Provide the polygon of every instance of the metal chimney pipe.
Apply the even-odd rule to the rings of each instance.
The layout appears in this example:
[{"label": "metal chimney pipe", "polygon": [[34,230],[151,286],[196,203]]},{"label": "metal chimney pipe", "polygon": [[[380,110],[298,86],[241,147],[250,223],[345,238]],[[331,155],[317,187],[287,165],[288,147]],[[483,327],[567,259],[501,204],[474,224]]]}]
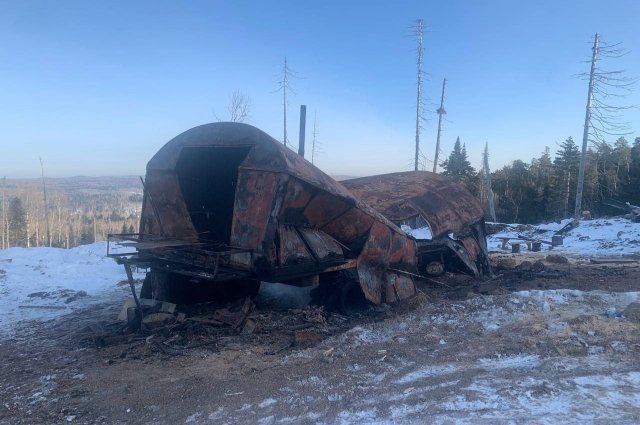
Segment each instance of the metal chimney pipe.
[{"label": "metal chimney pipe", "polygon": [[305,153],[305,146],[306,124],[306,105],[300,105],[300,120],[299,141],[299,145],[298,154],[303,157]]}]

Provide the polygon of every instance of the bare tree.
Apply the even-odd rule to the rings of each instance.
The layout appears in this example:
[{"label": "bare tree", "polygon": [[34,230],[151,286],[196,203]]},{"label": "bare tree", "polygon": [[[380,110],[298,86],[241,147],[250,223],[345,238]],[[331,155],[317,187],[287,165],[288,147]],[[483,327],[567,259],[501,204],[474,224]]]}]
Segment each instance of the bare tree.
[{"label": "bare tree", "polygon": [[424,104],[423,103],[423,66],[423,52],[424,54],[423,40],[424,24],[422,19],[418,19],[413,27],[414,33],[417,40],[417,76],[416,111],[415,142],[414,171],[418,171],[419,167],[420,147],[420,133],[422,128]]},{"label": "bare tree", "polygon": [[321,144],[319,140],[318,139],[318,134],[319,134],[317,126],[317,111],[314,111],[314,115],[313,132],[312,146],[311,163],[314,164],[315,156],[317,154],[323,151],[321,149]]},{"label": "bare tree", "polygon": [[441,95],[440,106],[437,110],[437,114],[439,115],[438,122],[437,136],[433,167],[433,172],[436,173],[437,171],[438,160],[440,151],[440,141],[442,125],[442,120],[444,115],[446,115],[446,111],[444,108],[445,88],[446,84],[446,78],[443,79],[442,91]]},{"label": "bare tree", "polygon": [[278,86],[277,91],[282,91],[283,95],[283,143],[286,147],[288,141],[287,132],[287,108],[288,104],[287,99],[287,92],[290,91],[294,93],[296,92],[291,88],[290,83],[291,78],[298,78],[297,73],[290,68],[287,63],[287,59],[285,55],[283,66],[281,72],[281,79],[277,82]]},{"label": "bare tree", "polygon": [[595,33],[590,64],[590,72],[581,74],[578,76],[589,80],[587,102],[586,106],[581,156],[577,184],[574,217],[579,217],[581,210],[587,147],[589,142],[598,145],[606,143],[605,138],[609,136],[624,136],[632,133],[630,124],[623,119],[624,111],[634,106],[628,105],[619,105],[614,101],[626,97],[632,90],[637,80],[626,76],[625,70],[606,71],[598,66],[599,61],[619,58],[629,53],[624,49],[620,47],[620,43],[610,44],[600,41],[600,35]]},{"label": "bare tree", "polygon": [[5,201],[5,197],[6,177],[3,177],[2,194],[2,249],[8,248],[8,238],[7,219],[6,206]]},{"label": "bare tree", "polygon": [[[252,105],[252,99],[248,96],[237,90],[230,95],[227,108],[229,116],[228,121],[233,122],[238,122],[243,123],[248,121]],[[216,120],[221,121],[225,121],[216,114],[214,113]]]},{"label": "bare tree", "polygon": [[492,189],[491,173],[489,165],[489,159],[488,142],[486,142],[485,147],[483,154],[483,158],[484,170],[486,182],[485,186],[489,208],[490,214],[493,222],[497,222],[495,210],[493,190]]},{"label": "bare tree", "polygon": [[39,157],[40,162],[42,174],[42,184],[43,192],[44,208],[43,206],[45,218],[46,234],[47,239],[46,242],[49,247],[52,247],[52,242],[49,224],[48,208],[47,199],[46,184],[45,179],[44,168],[42,159],[43,158]]},{"label": "bare tree", "polygon": [[231,122],[240,122],[242,123],[248,121],[250,115],[250,111],[252,106],[252,102],[251,98],[245,95],[238,91],[235,91],[231,96],[229,101],[228,110]]},{"label": "bare tree", "polygon": [[[248,122],[253,104],[250,97],[237,90],[229,96],[229,103],[227,106],[227,110],[229,113],[229,117],[228,121],[235,122]],[[214,115],[218,121],[225,121],[216,114],[214,112]]]}]

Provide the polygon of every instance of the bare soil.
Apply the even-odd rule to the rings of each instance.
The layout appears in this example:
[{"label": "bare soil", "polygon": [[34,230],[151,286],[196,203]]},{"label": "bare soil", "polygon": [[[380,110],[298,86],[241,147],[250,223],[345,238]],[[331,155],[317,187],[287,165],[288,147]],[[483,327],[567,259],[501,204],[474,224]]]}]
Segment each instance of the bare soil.
[{"label": "bare soil", "polygon": [[[640,287],[640,268],[635,264],[548,263],[543,257],[516,256],[515,263],[507,261],[512,255],[494,255],[496,278],[482,282],[463,276],[449,274],[421,283],[418,297],[396,305],[376,307],[359,315],[348,317],[299,303],[299,298],[262,291],[247,322],[238,328],[210,318],[238,314],[242,304],[222,307],[211,304],[181,309],[188,320],[157,327],[144,334],[131,332],[116,319],[122,300],[95,306],[47,323],[22,323],[13,335],[0,341],[0,424],[110,423],[416,423],[464,420],[475,423],[582,421],[637,423],[640,418],[640,322],[623,313]],[[612,391],[604,378],[615,379]]]}]

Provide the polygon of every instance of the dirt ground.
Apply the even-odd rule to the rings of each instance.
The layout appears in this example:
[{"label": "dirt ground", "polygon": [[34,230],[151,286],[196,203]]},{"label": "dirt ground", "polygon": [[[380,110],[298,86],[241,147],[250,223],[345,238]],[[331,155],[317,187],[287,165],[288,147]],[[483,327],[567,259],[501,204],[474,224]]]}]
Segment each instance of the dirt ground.
[{"label": "dirt ground", "polygon": [[419,296],[395,306],[379,306],[352,318],[327,312],[321,307],[305,306],[306,291],[270,285],[262,290],[246,322],[233,326],[242,304],[226,307],[207,305],[182,309],[187,320],[155,328],[142,335],[128,331],[115,319],[123,302],[122,298],[43,323],[21,324],[12,335],[0,341],[0,424],[109,423],[171,424],[178,423],[328,423],[636,423],[640,422],[640,277],[639,264],[594,264],[572,260],[561,264],[546,261],[544,256],[493,254],[497,277],[483,283],[461,275],[446,275],[421,283]]}]

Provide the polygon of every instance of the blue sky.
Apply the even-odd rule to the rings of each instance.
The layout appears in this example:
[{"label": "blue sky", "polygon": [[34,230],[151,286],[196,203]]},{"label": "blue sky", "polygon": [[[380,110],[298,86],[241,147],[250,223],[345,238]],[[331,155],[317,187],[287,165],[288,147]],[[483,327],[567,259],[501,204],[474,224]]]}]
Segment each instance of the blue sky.
[{"label": "blue sky", "polygon": [[[623,42],[630,54],[602,67],[627,70],[631,76],[640,76],[640,1],[313,1],[2,1],[0,18],[0,177],[37,177],[40,155],[50,176],[143,174],[147,160],[168,140],[191,127],[225,117],[229,95],[237,90],[253,98],[250,123],[281,140],[282,136],[282,94],[275,92],[284,55],[300,77],[291,81],[296,93],[289,96],[289,139],[297,145],[299,104],[308,104],[308,142],[315,112],[322,151],[315,164],[330,174],[366,175],[412,169],[415,117],[415,40],[409,36],[413,21],[421,16],[428,28],[425,37],[426,94],[430,113],[422,134],[423,152],[432,160],[438,119],[434,112],[444,76],[448,81],[441,157],[449,154],[458,135],[466,145],[472,164],[478,169],[484,142],[489,141],[493,170],[516,159],[529,160],[569,136],[581,139],[587,83],[572,76],[587,70],[593,34],[598,32],[609,42]],[[640,136],[640,110],[625,113],[636,134]],[[638,90],[625,101],[640,106]]]}]

